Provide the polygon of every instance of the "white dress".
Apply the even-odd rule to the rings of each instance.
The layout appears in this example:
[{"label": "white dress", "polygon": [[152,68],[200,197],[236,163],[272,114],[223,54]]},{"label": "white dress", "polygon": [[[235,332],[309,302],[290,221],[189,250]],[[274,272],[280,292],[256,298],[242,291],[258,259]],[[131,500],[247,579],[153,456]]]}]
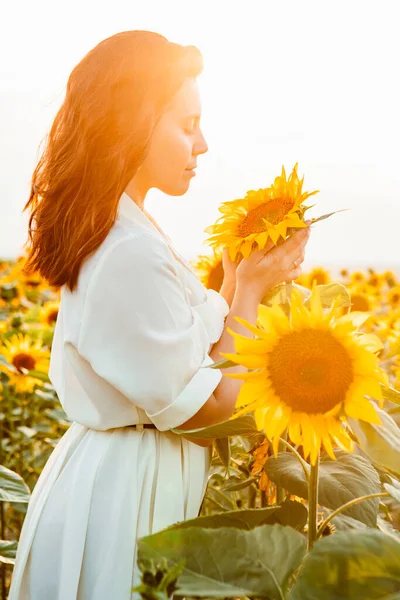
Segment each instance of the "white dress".
[{"label": "white dress", "polygon": [[[123,193],[119,202],[117,219],[106,239],[84,264],[79,275],[78,288],[72,293],[63,286],[59,313],[54,334],[49,374],[62,406],[72,423],[51,454],[33,490],[21,532],[8,600],[129,600],[140,597],[130,589],[140,583],[140,572],[136,564],[136,540],[176,522],[197,516],[206,488],[212,448],[203,448],[169,431],[185,422],[203,406],[222,379],[222,371],[203,367],[213,362],[209,355],[211,347],[221,336],[229,306],[221,295],[204,287],[190,267],[127,194]],[[154,423],[157,428],[139,431],[125,426],[137,423]]]}]

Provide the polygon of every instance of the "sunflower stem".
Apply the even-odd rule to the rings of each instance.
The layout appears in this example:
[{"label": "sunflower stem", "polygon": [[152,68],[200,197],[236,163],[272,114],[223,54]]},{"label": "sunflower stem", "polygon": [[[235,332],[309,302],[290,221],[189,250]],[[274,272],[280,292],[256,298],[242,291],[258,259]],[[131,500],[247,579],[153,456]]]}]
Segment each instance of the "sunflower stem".
[{"label": "sunflower stem", "polygon": [[[276,486],[276,503],[280,505],[285,500],[286,494],[286,490],[280,486]],[[287,430],[283,433],[283,437],[280,437],[278,447],[278,453],[287,451],[286,450],[287,442],[286,443],[287,437]]]},{"label": "sunflower stem", "polygon": [[289,450],[294,454],[300,463],[303,469],[304,474],[307,482],[309,481],[310,473],[310,467],[307,462],[303,459],[297,450],[286,440],[282,438],[280,438],[280,443],[281,443]]},{"label": "sunflower stem", "polygon": [[319,467],[319,452],[316,460],[315,465],[311,465],[308,483],[308,552],[312,549],[313,545],[317,538],[317,520],[318,498]]},{"label": "sunflower stem", "polygon": [[323,531],[329,522],[339,514],[345,510],[353,506],[354,505],[366,500],[373,498],[387,497],[391,495],[387,492],[382,492],[380,493],[374,493],[366,495],[353,499],[341,506],[337,509],[328,515],[326,519],[322,521],[317,531],[317,539],[322,535]]}]

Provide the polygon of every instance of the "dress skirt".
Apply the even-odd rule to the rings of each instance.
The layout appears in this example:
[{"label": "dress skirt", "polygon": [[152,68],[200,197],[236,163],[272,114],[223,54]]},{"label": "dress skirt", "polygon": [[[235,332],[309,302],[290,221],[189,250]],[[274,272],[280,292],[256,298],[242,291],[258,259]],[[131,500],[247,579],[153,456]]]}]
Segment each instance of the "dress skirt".
[{"label": "dress skirt", "polygon": [[74,421],[51,454],[33,490],[21,532],[8,600],[131,600],[140,598],[139,594],[131,592],[131,588],[140,584],[140,571],[137,565],[137,539],[160,530],[174,523],[198,516],[206,488],[211,458],[211,447],[203,448],[178,435],[156,429],[146,429],[140,431],[127,427],[103,431],[88,428]]}]

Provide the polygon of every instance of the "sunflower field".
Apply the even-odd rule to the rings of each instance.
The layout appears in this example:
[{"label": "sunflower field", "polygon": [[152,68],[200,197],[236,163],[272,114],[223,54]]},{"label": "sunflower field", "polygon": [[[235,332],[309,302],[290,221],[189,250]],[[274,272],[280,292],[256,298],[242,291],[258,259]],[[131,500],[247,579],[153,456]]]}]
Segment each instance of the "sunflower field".
[{"label": "sunflower field", "polygon": [[[285,352],[295,352],[299,360],[311,361],[303,348],[315,347],[314,361],[325,362],[322,381],[313,380],[312,369],[306,376],[323,391],[310,399],[302,395],[299,386],[290,390],[278,386],[279,396],[268,394],[267,378],[246,378],[237,403],[242,405],[229,422],[196,432],[198,436],[215,438],[208,486],[199,517],[140,540],[140,558],[143,570],[142,597],[167,598],[175,588],[184,597],[230,598],[398,598],[400,565],[400,380],[400,282],[394,272],[342,270],[335,282],[327,270],[319,266],[302,275],[293,285],[290,320],[279,287],[260,306],[260,317],[254,340],[237,339],[237,354],[227,358],[248,366],[256,373],[264,355],[279,347],[279,353],[271,363],[272,377],[279,378],[280,365],[288,364]],[[70,424],[47,377],[52,338],[58,310],[59,294],[38,277],[26,277],[22,272],[24,258],[0,264],[0,482],[2,597],[6,598],[17,542],[31,492],[47,459]],[[220,290],[223,274],[220,252],[197,257],[192,263],[206,287]],[[341,414],[328,410],[335,401],[330,392],[341,395],[356,363],[359,367],[358,381]],[[268,407],[251,399],[261,395],[273,398]],[[296,364],[290,360],[290,382],[295,376]],[[271,342],[286,335],[286,344]],[[299,410],[289,412],[290,403]],[[312,400],[312,411],[306,406]]]},{"label": "sunflower field", "polygon": [[[136,590],[144,600],[178,598],[222,598],[280,600],[400,599],[400,281],[396,272],[342,269],[336,276],[321,266],[303,273],[295,282],[278,284],[261,300],[256,324],[234,317],[249,331],[246,336],[229,329],[236,349],[209,367],[221,369],[224,376],[243,380],[233,415],[228,421],[190,432],[174,429],[174,434],[213,439],[213,453],[207,488],[198,518],[176,524],[138,540],[138,560],[142,573],[142,583]],[[59,293],[38,276],[24,274],[25,256],[14,262],[0,261],[0,597],[6,600],[21,527],[33,489],[52,451],[71,424],[62,408],[48,376],[50,352],[59,306]],[[228,248],[232,261],[238,254],[245,258],[271,240],[276,245],[304,224],[305,200],[314,193],[304,193],[295,168],[288,181],[283,171],[270,188],[249,192],[245,198],[221,205],[222,219],[207,229],[213,251],[190,262],[206,288],[220,291],[224,276],[222,248]],[[240,373],[228,371],[236,364],[247,368]]]}]

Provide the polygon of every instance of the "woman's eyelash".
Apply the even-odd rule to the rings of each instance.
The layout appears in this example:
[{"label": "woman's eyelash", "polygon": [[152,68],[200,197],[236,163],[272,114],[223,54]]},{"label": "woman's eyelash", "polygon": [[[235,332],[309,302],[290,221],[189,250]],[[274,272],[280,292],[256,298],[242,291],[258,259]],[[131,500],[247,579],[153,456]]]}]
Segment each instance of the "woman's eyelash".
[{"label": "woman's eyelash", "polygon": [[189,133],[193,133],[196,128],[196,120],[193,120],[189,125],[185,127],[185,130]]}]

